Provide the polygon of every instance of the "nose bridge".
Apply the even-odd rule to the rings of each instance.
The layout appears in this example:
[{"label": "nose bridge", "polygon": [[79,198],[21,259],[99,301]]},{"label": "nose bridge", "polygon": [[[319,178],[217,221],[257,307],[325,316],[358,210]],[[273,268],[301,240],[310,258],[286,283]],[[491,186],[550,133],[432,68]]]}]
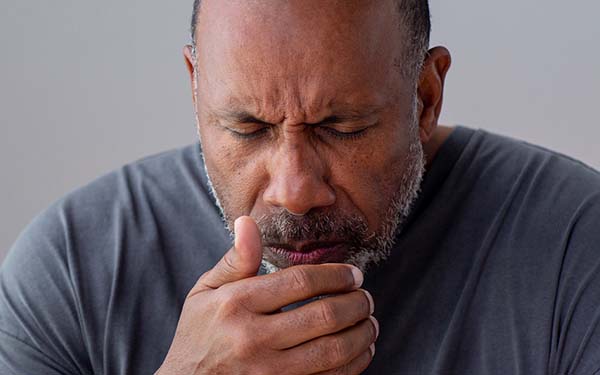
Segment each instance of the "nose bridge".
[{"label": "nose bridge", "polygon": [[289,136],[285,137],[280,148],[278,149],[276,157],[281,164],[283,171],[278,171],[294,175],[299,175],[296,177],[303,177],[307,179],[311,177],[315,177],[314,174],[320,175],[319,170],[319,162],[318,157],[310,145],[306,145],[307,141],[299,139],[302,136],[299,134]]},{"label": "nose bridge", "polygon": [[269,175],[269,183],[264,194],[264,201],[270,205],[284,208],[291,213],[300,215],[307,213],[310,209],[332,205],[335,201],[335,196],[333,190],[327,181],[327,173],[324,161],[303,134],[294,134],[283,137],[279,146],[270,160]]}]

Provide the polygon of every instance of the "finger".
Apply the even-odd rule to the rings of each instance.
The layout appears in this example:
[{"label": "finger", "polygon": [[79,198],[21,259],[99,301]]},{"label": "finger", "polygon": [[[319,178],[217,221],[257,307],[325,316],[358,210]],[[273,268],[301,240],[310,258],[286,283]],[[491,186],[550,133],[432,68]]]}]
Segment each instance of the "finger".
[{"label": "finger", "polygon": [[374,311],[373,297],[365,290],[359,290],[344,294],[330,297],[315,301],[293,310],[267,316],[268,322],[264,324],[265,330],[272,332],[268,341],[273,349],[285,349],[293,347],[318,337],[328,335],[340,331],[368,318]]},{"label": "finger", "polygon": [[260,266],[262,257],[262,245],[259,228],[253,219],[246,216],[236,219],[234,226],[235,238],[234,245],[211,270],[202,275],[188,296],[207,289],[215,289],[225,284],[244,279],[249,277],[256,276]]},{"label": "finger", "polygon": [[293,348],[285,350],[282,354],[285,362],[290,364],[291,373],[297,371],[304,369],[305,373],[315,373],[335,369],[343,366],[349,363],[355,358],[367,350],[377,337],[376,327],[371,319],[367,319],[343,331],[331,335],[323,336]]},{"label": "finger", "polygon": [[285,306],[314,297],[328,294],[347,293],[362,286],[363,278],[362,272],[354,266],[346,264],[322,264],[320,265],[301,265],[288,268],[272,274],[263,275],[237,283],[236,288],[248,297],[245,306],[256,312],[269,313],[276,311]]},{"label": "finger", "polygon": [[337,368],[333,370],[329,370],[324,372],[320,372],[315,375],[349,375],[360,374],[365,371],[372,361],[375,351],[375,346],[373,343],[369,350],[364,352],[347,364],[343,366]]}]

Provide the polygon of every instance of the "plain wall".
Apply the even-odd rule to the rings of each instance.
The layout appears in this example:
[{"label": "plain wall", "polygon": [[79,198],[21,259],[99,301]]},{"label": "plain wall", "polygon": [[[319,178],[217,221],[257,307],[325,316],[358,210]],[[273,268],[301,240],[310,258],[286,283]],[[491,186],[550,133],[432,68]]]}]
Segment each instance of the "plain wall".
[{"label": "plain wall", "polygon": [[[43,208],[69,191],[125,163],[155,152],[195,142],[195,132],[189,84],[181,51],[187,41],[192,1],[124,1],[56,0],[51,2],[12,0],[3,0],[0,9],[0,161],[1,184],[0,205],[0,260],[26,224]],[[554,0],[507,0],[500,2],[434,0],[431,4],[433,19],[432,45],[445,44],[453,53],[453,66],[448,76],[442,122],[483,128],[536,143],[576,157],[600,169],[600,148],[596,145],[600,134],[596,111],[600,103],[600,53],[597,47],[600,39],[600,25],[595,18],[600,12],[600,2],[588,1],[569,2]]]}]

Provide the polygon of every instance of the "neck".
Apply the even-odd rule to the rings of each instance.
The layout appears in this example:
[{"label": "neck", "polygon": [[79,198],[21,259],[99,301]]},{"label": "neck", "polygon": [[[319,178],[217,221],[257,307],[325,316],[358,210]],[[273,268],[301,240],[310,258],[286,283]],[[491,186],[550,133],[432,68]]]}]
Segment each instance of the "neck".
[{"label": "neck", "polygon": [[430,169],[429,168],[442,144],[443,144],[450,135],[454,129],[453,127],[438,125],[435,130],[428,142],[423,144],[423,148],[426,156],[426,169]]}]

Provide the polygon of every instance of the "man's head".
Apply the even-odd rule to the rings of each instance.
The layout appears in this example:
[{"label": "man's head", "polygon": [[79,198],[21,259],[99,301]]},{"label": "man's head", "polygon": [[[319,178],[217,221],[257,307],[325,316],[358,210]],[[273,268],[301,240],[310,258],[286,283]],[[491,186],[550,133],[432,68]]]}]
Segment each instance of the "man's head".
[{"label": "man's head", "polygon": [[242,215],[255,216],[263,233],[266,260],[279,268],[301,263],[350,262],[362,268],[385,257],[418,192],[425,164],[422,143],[427,142],[435,128],[441,107],[443,80],[450,61],[445,49],[433,50],[423,65],[429,33],[429,17],[426,1],[300,0],[203,0],[201,9],[194,17],[194,50],[189,46],[185,52],[193,84],[194,102],[206,168],[227,223]]},{"label": "man's head", "polygon": [[[408,75],[418,76],[423,60],[428,48],[431,28],[430,14],[428,0],[391,0],[395,3],[398,19],[398,28],[405,34],[402,42],[405,46],[404,57],[401,61],[398,61],[398,66]],[[194,48],[196,44],[196,33],[202,0],[194,0],[191,22],[191,41]]]}]

